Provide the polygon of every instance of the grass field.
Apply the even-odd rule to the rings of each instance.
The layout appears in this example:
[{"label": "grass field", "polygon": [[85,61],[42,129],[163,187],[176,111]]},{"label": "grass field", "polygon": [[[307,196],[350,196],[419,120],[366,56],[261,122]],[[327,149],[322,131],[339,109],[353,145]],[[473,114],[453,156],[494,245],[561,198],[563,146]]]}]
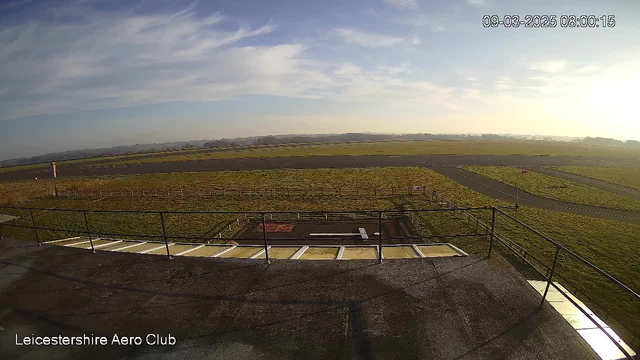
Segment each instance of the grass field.
[{"label": "grass field", "polygon": [[627,168],[605,167],[572,166],[562,166],[560,167],[554,167],[555,169],[566,172],[572,173],[606,181],[624,186],[635,189],[640,190],[640,168]]},{"label": "grass field", "polygon": [[[571,143],[516,140],[461,140],[457,141],[400,141],[324,144],[302,144],[275,146],[249,147],[238,150],[228,149],[202,149],[126,155],[84,159],[58,162],[59,166],[75,165],[94,166],[113,166],[143,163],[189,161],[213,159],[259,158],[313,156],[395,155],[535,155],[558,156],[588,156],[633,159],[640,159],[640,150],[621,147],[577,144]],[[0,172],[7,172],[38,168],[46,168],[49,164],[34,164],[14,167],[0,168]]]},{"label": "grass field", "polygon": [[[123,190],[146,190],[155,189],[159,191],[176,190],[188,190],[214,188],[257,189],[290,188],[300,189],[321,188],[333,189],[340,188],[359,188],[366,189],[381,188],[388,189],[393,187],[404,189],[410,186],[417,186],[435,182],[432,173],[416,167],[405,168],[376,168],[335,170],[331,169],[240,171],[225,171],[206,173],[199,172],[195,173],[153,174],[62,178],[58,179],[58,191],[75,190],[96,191]],[[0,190],[0,204],[13,204],[53,194],[53,181],[50,179],[42,180],[4,181]]]},{"label": "grass field", "polygon": [[567,202],[618,209],[634,211],[640,211],[640,201],[632,199],[613,193],[602,190],[586,185],[577,183],[567,180],[533,172],[522,174],[521,169],[513,167],[473,166],[466,166],[465,169],[515,187],[519,185],[520,189],[535,195]]},{"label": "grass field", "polygon": [[617,147],[607,147],[565,143],[557,143],[537,141],[468,141],[428,141],[361,143],[325,145],[289,146],[282,146],[274,148],[263,148],[234,151],[214,152],[201,152],[193,154],[171,154],[167,156],[132,159],[114,160],[99,164],[113,166],[139,163],[188,161],[212,159],[253,158],[289,157],[302,156],[345,156],[370,155],[502,155],[597,156],[604,156],[616,158],[640,158],[640,150],[633,150]]},{"label": "grass field", "polygon": [[[357,183],[366,186],[401,186],[421,184],[437,191],[461,206],[508,205],[479,194],[425,168],[376,168],[370,169],[271,170],[267,171],[173,174],[66,179],[61,186],[82,188],[187,187],[235,185],[241,184],[246,187],[297,186],[353,186]],[[31,194],[33,200],[19,204],[25,206],[65,209],[152,210],[270,211],[310,211],[431,208],[438,205],[433,203],[428,195],[378,198],[365,198],[322,196],[306,197],[284,196],[270,197],[266,196],[219,197],[209,198],[187,197],[178,199],[108,198],[98,201],[80,198],[60,199],[47,198],[35,199],[39,194],[48,192],[40,189],[42,183],[28,182],[2,182],[13,186],[9,188],[3,186],[0,194],[2,201],[8,194],[19,192]],[[613,275],[636,291],[640,291],[640,246],[636,239],[640,238],[640,226],[525,207],[517,211],[517,218],[541,231]],[[626,332],[640,335],[640,315],[639,304],[618,291],[600,275],[563,254],[559,261],[558,274],[572,282],[579,283],[581,293],[589,294],[596,302],[585,300],[590,306],[600,310],[597,304],[612,304],[611,315],[623,325]],[[119,233],[160,236],[162,232],[158,214],[118,214],[88,213],[91,232]],[[238,217],[204,214],[176,215],[165,217],[168,236],[212,236],[227,224],[232,222]],[[550,266],[555,249],[548,243],[502,216],[498,216],[497,230]],[[463,218],[457,218],[449,214],[420,214],[420,220],[426,235],[443,235],[469,232],[475,227]],[[85,231],[82,213],[35,211],[37,226]],[[487,250],[487,238],[464,238],[450,241],[469,253],[484,254]],[[13,237],[34,240],[31,229],[5,228],[4,233]],[[70,232],[40,231],[39,236],[44,240],[72,236]],[[28,212],[3,209],[2,213],[18,213],[23,224],[30,224]],[[486,211],[482,218],[488,221],[490,216]]]}]

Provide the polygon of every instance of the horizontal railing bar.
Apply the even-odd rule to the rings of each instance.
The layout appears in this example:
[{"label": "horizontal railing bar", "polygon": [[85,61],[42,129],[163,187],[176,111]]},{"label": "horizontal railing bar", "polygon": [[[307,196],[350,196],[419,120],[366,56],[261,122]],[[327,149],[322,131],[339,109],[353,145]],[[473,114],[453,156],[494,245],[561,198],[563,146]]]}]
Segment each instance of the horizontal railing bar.
[{"label": "horizontal railing bar", "polygon": [[386,213],[398,213],[421,212],[447,212],[460,211],[483,210],[490,210],[492,207],[472,207],[466,208],[444,209],[441,208],[431,209],[391,210],[373,210],[339,211],[326,211],[322,212],[300,211],[263,211],[259,212],[253,211],[194,211],[150,210],[98,210],[76,209],[44,208],[32,208],[18,207],[0,206],[2,209],[25,210],[51,211],[66,212],[82,212],[86,211],[90,213],[129,213],[152,214],[164,213],[167,214],[252,214],[256,215],[267,214],[367,214],[365,213],[378,214],[379,212]]},{"label": "horizontal railing bar", "polygon": [[544,278],[547,279],[547,278],[546,274],[544,274],[526,259],[519,254],[518,252],[511,248],[511,246],[503,241],[501,238],[496,237],[497,240],[501,243],[508,249],[511,251],[518,257],[529,265],[534,270],[540,275]]},{"label": "horizontal railing bar", "polygon": [[526,224],[498,209],[497,210],[498,212],[504,215],[513,221],[519,224],[550,242],[578,260],[582,262],[608,279],[624,289],[640,300],[640,295],[620,281],[614,277],[603,270],[599,268],[587,260],[576,254],[559,243]]}]

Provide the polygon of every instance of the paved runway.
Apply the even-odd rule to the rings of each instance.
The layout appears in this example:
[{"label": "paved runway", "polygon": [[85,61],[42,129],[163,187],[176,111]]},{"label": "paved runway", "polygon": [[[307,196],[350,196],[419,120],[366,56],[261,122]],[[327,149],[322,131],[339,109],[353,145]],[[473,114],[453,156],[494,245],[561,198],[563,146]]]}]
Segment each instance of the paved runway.
[{"label": "paved runway", "polygon": [[[567,165],[584,166],[621,166],[640,167],[640,160],[634,159],[619,159],[588,157],[550,156],[493,155],[408,155],[404,156],[324,156],[276,158],[215,159],[191,161],[147,163],[110,166],[97,164],[89,165],[80,164],[70,165],[59,165],[57,175],[61,177],[76,176],[108,175],[182,172],[198,172],[232,170],[259,170],[292,168],[297,169],[336,168],[380,167],[393,166],[428,166],[488,165],[503,166],[563,166]],[[0,180],[19,180],[45,176],[51,172],[48,168],[31,170],[0,173]]]},{"label": "paved runway", "polygon": [[[630,211],[611,209],[586,205],[569,203],[537,196],[520,190],[519,199],[519,204],[522,205],[575,214],[610,220],[614,220],[634,224],[640,224],[640,213]],[[511,186],[463,169],[452,167],[433,168],[433,170],[463,185],[487,196],[514,203],[516,202],[516,188]]]}]

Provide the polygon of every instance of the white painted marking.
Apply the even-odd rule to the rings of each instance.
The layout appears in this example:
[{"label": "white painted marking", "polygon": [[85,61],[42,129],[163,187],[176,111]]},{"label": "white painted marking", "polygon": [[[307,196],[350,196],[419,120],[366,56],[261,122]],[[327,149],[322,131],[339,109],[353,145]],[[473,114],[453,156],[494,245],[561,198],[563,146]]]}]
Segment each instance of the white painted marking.
[{"label": "white painted marking", "polygon": [[422,252],[417,246],[417,245],[413,244],[415,245],[412,245],[414,251],[422,258],[426,258],[426,257]]},{"label": "white painted marking", "polygon": [[64,241],[78,239],[82,237],[78,236],[76,237],[72,237],[63,239],[55,240],[44,242],[46,244],[51,243],[55,243]]},{"label": "white painted marking", "polygon": [[[107,246],[116,244],[122,242],[122,240],[118,240],[118,241],[107,243],[99,245],[94,246],[94,249],[99,249],[97,248],[105,247]],[[87,247],[87,249],[91,249],[91,247]],[[96,240],[100,240],[98,239],[94,239],[94,241]]]},{"label": "white painted marking", "polygon": [[468,253],[465,252],[452,244],[448,243],[445,245],[447,245],[455,251],[462,255],[463,256],[469,256]]},{"label": "white painted marking", "polygon": [[237,246],[238,245],[233,245],[233,246],[218,253],[211,256],[209,257],[219,257],[219,256],[224,254],[236,248]]},{"label": "white painted marking", "polygon": [[[255,254],[249,257],[250,259],[254,259],[265,253],[265,250],[263,249],[261,250]],[[268,246],[267,249],[270,249],[271,247],[272,246]]]},{"label": "white painted marking", "polygon": [[339,250],[338,254],[336,258],[336,260],[342,260],[345,249],[344,245],[343,247],[342,245]]},{"label": "white painted marking", "polygon": [[300,248],[290,259],[299,259],[309,247],[310,246],[304,246]]},{"label": "white painted marking", "polygon": [[[547,295],[547,302],[566,319],[569,323],[584,339],[602,359],[621,359],[625,356],[608,337],[572,303],[556,289],[550,286]],[[618,335],[613,329],[598,317],[593,315],[593,312],[583,303],[559,283],[554,282],[565,294],[577,303],[601,325],[607,333],[609,333],[630,355],[635,356],[636,354]],[[539,281],[529,280],[529,282],[541,295],[544,294],[547,282],[543,281]]]},{"label": "white painted marking", "polygon": [[78,242],[77,243],[62,245],[65,246],[70,247],[78,245],[85,243],[87,243],[90,241],[88,240],[84,241]]},{"label": "white painted marking", "polygon": [[147,243],[146,242],[142,242],[140,243],[134,244],[118,248],[114,249],[110,250],[112,251],[118,251],[142,245]]},{"label": "white painted marking", "polygon": [[368,236],[365,228],[359,228],[359,232],[362,238],[362,240],[368,240],[369,238]]},{"label": "white painted marking", "polygon": [[201,248],[205,246],[206,245],[199,245],[201,246],[197,246],[191,249],[188,249],[184,251],[177,254],[174,255],[176,256],[180,256],[196,250]]},{"label": "white painted marking", "polygon": [[[168,245],[165,244],[164,244],[157,247],[145,250],[136,253],[140,254],[144,254],[157,250],[164,248]],[[170,247],[171,246],[175,244],[173,243],[169,243],[168,246]]]}]

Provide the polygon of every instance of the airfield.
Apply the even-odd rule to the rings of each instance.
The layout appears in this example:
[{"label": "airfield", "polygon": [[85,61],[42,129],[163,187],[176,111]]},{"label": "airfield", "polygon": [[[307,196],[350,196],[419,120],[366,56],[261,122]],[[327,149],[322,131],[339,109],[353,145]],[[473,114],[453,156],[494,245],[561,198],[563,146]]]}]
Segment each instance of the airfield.
[{"label": "airfield", "polygon": [[[573,358],[620,357],[638,346],[640,323],[637,242],[640,232],[640,190],[634,179],[640,164],[640,153],[569,145],[540,146],[533,142],[486,143],[447,142],[443,146],[460,152],[455,154],[432,153],[436,142],[382,144],[378,155],[369,154],[377,144],[290,146],[217,152],[208,150],[131,155],[63,162],[59,169],[58,197],[52,197],[46,166],[30,166],[0,169],[4,207],[0,207],[2,244],[8,246],[2,260],[10,280],[1,297],[13,305],[6,323],[45,328],[61,328],[70,333],[116,329],[143,332],[161,324],[174,324],[185,343],[176,352],[196,357],[213,353],[225,358],[248,354],[270,358],[291,358],[313,352],[319,358],[407,358]],[[212,322],[191,330],[176,317],[188,309]],[[52,305],[23,298],[45,282],[36,278],[45,276],[52,285],[42,290]],[[165,349],[144,348],[128,354],[133,357],[171,354]],[[542,310],[537,309],[551,273],[554,281]],[[127,313],[143,320],[135,325],[122,319]],[[122,353],[110,348],[105,357]],[[311,339],[295,334],[318,334]],[[479,299],[477,306],[463,299]],[[290,338],[272,334],[276,329]],[[90,300],[93,291],[100,301]]]}]

